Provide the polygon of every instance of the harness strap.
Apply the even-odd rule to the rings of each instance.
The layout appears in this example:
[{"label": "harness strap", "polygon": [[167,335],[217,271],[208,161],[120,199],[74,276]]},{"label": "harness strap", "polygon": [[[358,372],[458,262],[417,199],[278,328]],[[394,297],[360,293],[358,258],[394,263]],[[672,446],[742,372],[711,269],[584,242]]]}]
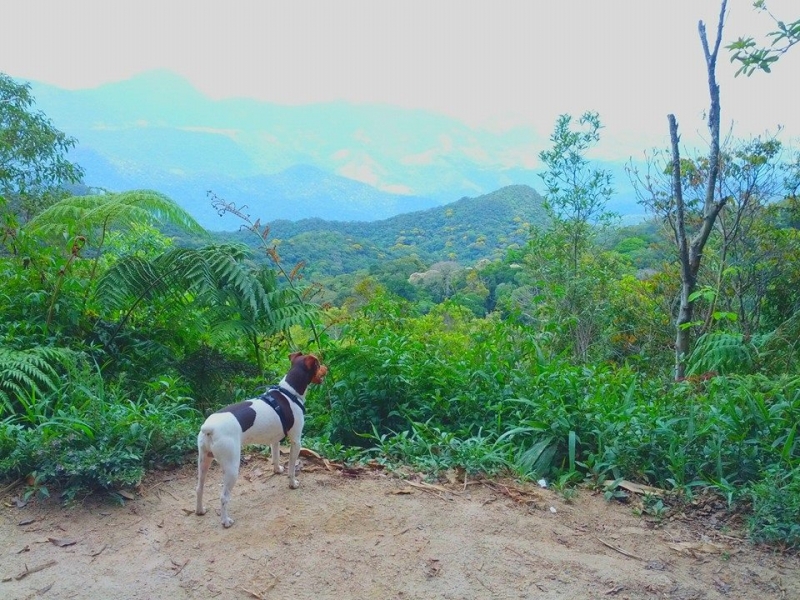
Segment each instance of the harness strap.
[{"label": "harness strap", "polygon": [[300,407],[301,411],[305,414],[305,408],[302,402],[298,399],[296,395],[282,387],[276,386],[272,386],[263,394],[259,398],[271,406],[275,411],[280,419],[285,437],[294,425],[294,415],[288,402],[287,398]]},{"label": "harness strap", "polygon": [[268,391],[277,391],[279,392],[292,401],[300,408],[302,413],[305,414],[305,408],[304,403],[299,400],[298,396],[293,393],[284,387],[280,386],[271,386]]}]

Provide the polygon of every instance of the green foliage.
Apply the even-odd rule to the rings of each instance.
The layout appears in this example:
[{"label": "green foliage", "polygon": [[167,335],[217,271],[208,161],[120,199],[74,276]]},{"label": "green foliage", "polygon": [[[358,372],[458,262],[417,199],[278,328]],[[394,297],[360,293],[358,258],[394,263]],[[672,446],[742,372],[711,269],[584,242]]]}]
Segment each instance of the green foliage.
[{"label": "green foliage", "polygon": [[18,350],[8,347],[0,347],[0,417],[26,411],[29,399],[44,396],[57,390],[60,384],[60,379],[65,367],[74,361],[74,355],[69,349],[40,346],[26,350]]},{"label": "green foliage", "polygon": [[150,190],[134,190],[118,193],[104,193],[96,195],[76,196],[66,198],[53,205],[32,219],[28,226],[35,233],[46,236],[79,235],[86,237],[91,247],[99,250],[102,246],[109,229],[113,227],[124,229],[145,223],[175,226],[189,233],[202,236],[205,232],[190,215],[171,199],[161,193]]},{"label": "green foliage", "polygon": [[[546,225],[549,221],[541,196],[529,186],[513,185],[476,198],[463,198],[446,206],[400,215],[378,222],[334,222],[308,218],[297,222],[277,221],[269,224],[270,234],[283,260],[290,264],[305,262],[309,277],[335,276],[376,269],[380,274],[392,270],[391,266],[384,270],[390,261],[419,260],[429,264],[445,260],[454,260],[464,265],[485,258],[500,258],[509,246],[524,244],[530,224]],[[225,240],[236,239],[255,246],[261,242],[246,233],[224,234]]]},{"label": "green foliage", "polygon": [[606,204],[612,193],[610,173],[597,169],[592,169],[585,155],[600,139],[599,131],[602,127],[598,113],[586,112],[578,120],[576,129],[572,129],[572,117],[566,114],[559,116],[553,133],[550,138],[552,149],[540,152],[540,158],[547,167],[547,171],[542,177],[545,184],[547,205],[558,227],[564,230],[570,242],[571,255],[574,263],[580,253],[586,250],[586,245],[593,232],[590,225],[610,222],[614,216],[606,210]]},{"label": "green foliage", "polygon": [[751,538],[755,541],[778,545],[795,549],[800,547],[800,466],[787,470],[773,466],[765,472],[763,478],[750,488],[750,495],[753,505],[753,511],[748,523]]},{"label": "green foliage", "polygon": [[66,159],[69,150],[75,146],[76,140],[57,130],[46,116],[34,108],[35,102],[30,92],[30,85],[17,83],[6,74],[0,73],[0,199],[4,198],[12,203],[13,210],[4,224],[15,230],[20,220],[25,221],[63,193],[62,186],[79,181],[83,174],[81,168]]},{"label": "green foliage", "polygon": [[342,329],[338,342],[326,351],[326,360],[338,375],[333,378],[331,415],[326,427],[332,441],[364,445],[362,434],[377,430],[377,435],[404,429],[410,422],[424,423],[433,417],[438,426],[474,433],[488,422],[496,423],[503,416],[500,407],[507,386],[511,386],[536,350],[530,339],[517,327],[497,321],[476,319],[470,311],[452,304],[437,307],[427,315],[415,317],[408,311],[408,306],[379,290]]},{"label": "green foliage", "polygon": [[168,466],[183,463],[187,453],[195,448],[194,436],[199,425],[199,413],[188,407],[179,387],[167,380],[153,383],[147,393],[133,401],[126,398],[123,393],[105,390],[99,374],[83,373],[81,381],[68,381],[40,403],[46,410],[13,416],[0,421],[0,479],[33,479],[38,489],[60,489],[65,500],[99,490],[111,492],[138,484],[147,468]]},{"label": "green foliage", "polygon": [[432,475],[451,469],[460,469],[470,476],[482,474],[495,475],[508,469],[508,450],[502,444],[498,445],[492,435],[486,435],[479,429],[475,435],[466,438],[461,438],[452,432],[433,427],[429,424],[413,423],[409,429],[397,433],[373,434],[369,437],[377,443],[366,453],[377,456],[379,461],[392,465],[405,464]]},{"label": "green foliage", "polygon": [[766,12],[774,23],[775,29],[767,34],[771,39],[769,46],[761,46],[751,37],[741,37],[726,47],[731,51],[731,62],[738,62],[740,66],[735,75],[743,73],[749,76],[759,69],[769,74],[775,62],[793,46],[800,41],[800,19],[787,23],[773,16],[767,8],[765,0],[756,0],[752,5],[759,11]]},{"label": "green foliage", "polygon": [[765,342],[768,338],[763,336],[747,339],[744,335],[724,332],[714,332],[702,335],[698,340],[692,353],[687,361],[687,376],[697,376],[707,373],[736,374],[751,373],[763,363],[762,349]]}]

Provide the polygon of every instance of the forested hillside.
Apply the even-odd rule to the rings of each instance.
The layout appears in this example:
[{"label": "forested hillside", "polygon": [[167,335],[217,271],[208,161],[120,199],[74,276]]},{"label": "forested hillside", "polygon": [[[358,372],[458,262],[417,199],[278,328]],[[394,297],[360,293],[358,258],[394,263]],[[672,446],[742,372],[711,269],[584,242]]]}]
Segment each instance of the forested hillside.
[{"label": "forested hillside", "polygon": [[[318,277],[331,277],[370,269],[397,259],[414,257],[427,264],[445,260],[456,261],[466,266],[481,259],[496,259],[502,257],[510,247],[518,247],[526,243],[531,224],[544,228],[549,220],[541,196],[527,185],[507,186],[490,194],[474,198],[463,198],[447,205],[372,222],[346,222],[305,219],[294,221],[274,221],[269,223],[271,241],[288,264],[305,261],[307,274]],[[218,233],[214,236],[220,240],[239,240],[245,243],[254,243],[250,236],[241,232],[237,234]]]}]

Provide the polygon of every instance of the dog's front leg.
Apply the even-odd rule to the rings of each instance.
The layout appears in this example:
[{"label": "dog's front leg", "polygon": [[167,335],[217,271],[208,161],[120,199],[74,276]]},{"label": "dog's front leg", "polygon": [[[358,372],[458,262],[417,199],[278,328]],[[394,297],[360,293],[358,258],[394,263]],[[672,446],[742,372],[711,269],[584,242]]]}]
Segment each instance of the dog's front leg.
[{"label": "dog's front leg", "polygon": [[294,489],[298,488],[300,484],[296,476],[296,468],[300,450],[300,440],[291,439],[290,447],[288,473],[290,481],[290,488]]},{"label": "dog's front leg", "polygon": [[283,466],[280,463],[280,442],[274,442],[271,446],[272,461],[273,465],[273,470],[275,474],[280,474],[284,472]]}]

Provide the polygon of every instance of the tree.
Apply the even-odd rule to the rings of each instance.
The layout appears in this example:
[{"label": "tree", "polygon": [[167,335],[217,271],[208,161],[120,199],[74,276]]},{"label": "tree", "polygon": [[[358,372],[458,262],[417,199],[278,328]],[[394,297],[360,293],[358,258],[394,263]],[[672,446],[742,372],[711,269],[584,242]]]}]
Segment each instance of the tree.
[{"label": "tree", "polygon": [[[678,310],[675,322],[676,330],[675,353],[675,379],[685,377],[685,360],[689,354],[693,321],[694,299],[704,249],[714,229],[716,221],[729,199],[718,192],[721,156],[720,151],[720,92],[716,77],[716,65],[727,8],[727,0],[722,0],[715,41],[710,47],[704,22],[698,22],[698,30],[705,58],[710,104],[708,112],[709,148],[707,156],[696,162],[683,159],[680,154],[677,118],[672,114],[668,115],[670,139],[669,163],[664,172],[669,174],[669,183],[664,188],[653,182],[653,175],[649,172],[642,178],[635,172],[634,184],[641,183],[647,193],[641,200],[650,210],[663,219],[671,231],[677,250],[681,284]],[[692,198],[693,190],[698,196]]]},{"label": "tree", "polygon": [[[559,115],[551,139],[552,147],[538,155],[548,169],[542,176],[546,188],[545,205],[551,220],[550,232],[542,236],[534,232],[529,243],[528,271],[541,295],[549,299],[552,312],[550,321],[567,331],[572,352],[579,360],[588,361],[591,348],[604,327],[604,318],[597,310],[604,308],[594,301],[604,284],[607,274],[592,254],[595,236],[599,227],[610,224],[616,216],[605,208],[612,193],[610,173],[592,167],[585,154],[600,140],[599,132],[602,126],[597,112],[585,112],[574,126],[571,115]],[[540,259],[552,252],[545,266],[539,264]]]},{"label": "tree", "polygon": [[[773,136],[764,139],[758,138],[740,143],[730,152],[722,152],[718,186],[720,195],[728,199],[716,222],[718,249],[716,256],[716,275],[713,284],[713,294],[702,331],[706,334],[720,315],[731,317],[735,315],[742,332],[751,336],[757,329],[765,287],[769,279],[765,272],[764,258],[769,254],[759,240],[763,235],[763,224],[767,203],[779,197],[780,185],[778,158],[782,146]],[[723,310],[718,310],[722,300]]]},{"label": "tree", "polygon": [[757,10],[766,12],[775,24],[776,29],[767,34],[773,39],[769,47],[759,46],[752,37],[741,37],[735,42],[726,47],[732,53],[731,62],[739,62],[740,66],[736,74],[744,73],[748,76],[752,75],[756,70],[762,70],[767,73],[771,72],[772,65],[795,44],[800,43],[800,19],[788,24],[777,18],[768,10],[765,0],[758,0],[752,4]]},{"label": "tree", "polygon": [[698,27],[706,64],[710,99],[708,118],[710,141],[708,160],[709,167],[705,180],[705,191],[701,221],[694,235],[690,237],[688,233],[681,175],[681,161],[677,120],[673,114],[668,115],[672,157],[672,177],[675,208],[675,231],[681,270],[681,286],[680,303],[676,326],[677,331],[675,349],[676,354],[675,369],[675,380],[685,377],[685,361],[690,349],[690,331],[693,315],[692,295],[695,291],[703,251],[717,219],[728,198],[719,198],[716,194],[717,179],[719,174],[720,144],[720,92],[716,77],[716,62],[721,41],[727,5],[727,0],[723,0],[719,16],[716,39],[712,50],[709,46],[704,22],[700,21]]},{"label": "tree", "polygon": [[550,138],[553,145],[550,150],[543,151],[538,155],[548,170],[541,176],[546,186],[546,206],[557,230],[561,231],[569,241],[573,270],[577,271],[579,257],[591,238],[594,224],[609,221],[614,215],[606,210],[606,204],[612,193],[610,172],[591,168],[585,153],[600,140],[599,131],[602,126],[597,112],[585,112],[578,121],[578,129],[572,129],[572,116],[564,114],[558,117],[554,131]]},{"label": "tree", "polygon": [[[15,216],[25,221],[45,207],[66,194],[63,190],[64,185],[79,182],[83,175],[82,169],[65,158],[68,151],[75,146],[76,140],[57,130],[44,114],[34,109],[34,101],[28,84],[18,84],[10,77],[0,72],[0,200],[10,204]],[[14,229],[16,225],[16,217],[12,223],[10,214],[4,227]]]}]

